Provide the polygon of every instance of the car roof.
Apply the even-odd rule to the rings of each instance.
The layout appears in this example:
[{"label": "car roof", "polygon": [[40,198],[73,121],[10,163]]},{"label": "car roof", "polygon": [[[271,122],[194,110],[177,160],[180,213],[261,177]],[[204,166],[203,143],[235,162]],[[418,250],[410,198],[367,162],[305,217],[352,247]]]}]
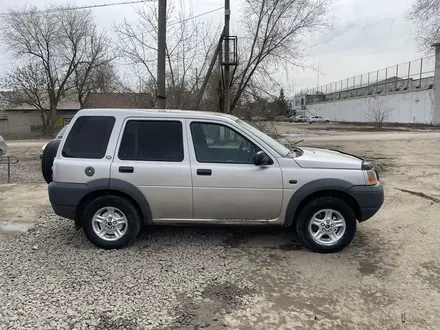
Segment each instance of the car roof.
[{"label": "car roof", "polygon": [[228,114],[216,112],[202,111],[187,110],[167,109],[127,109],[105,108],[97,108],[95,109],[82,109],[78,112],[81,116],[88,115],[108,115],[130,117],[130,116],[137,117],[161,117],[165,116],[171,118],[200,119],[217,119],[222,118],[227,119],[233,121],[237,121],[239,118],[235,116]]}]

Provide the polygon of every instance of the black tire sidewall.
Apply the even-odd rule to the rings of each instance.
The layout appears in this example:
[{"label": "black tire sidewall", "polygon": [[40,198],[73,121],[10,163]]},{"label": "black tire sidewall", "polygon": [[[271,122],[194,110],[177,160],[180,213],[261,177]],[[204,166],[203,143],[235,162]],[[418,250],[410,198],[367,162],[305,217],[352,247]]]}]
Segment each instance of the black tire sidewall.
[{"label": "black tire sidewall", "polygon": [[42,158],[41,161],[41,168],[43,177],[45,181],[49,184],[52,180],[52,167],[60,144],[60,140],[51,140],[46,146],[43,152]]},{"label": "black tire sidewall", "polygon": [[[357,223],[356,217],[352,209],[343,201],[332,197],[322,197],[309,202],[303,209],[300,214],[297,223],[297,232],[305,245],[313,251],[323,253],[331,253],[340,251],[350,244],[356,233]],[[310,222],[315,213],[323,209],[332,209],[340,213],[344,217],[346,224],[346,230],[342,238],[335,245],[329,246],[321,245],[313,240],[309,233],[308,228]]]},{"label": "black tire sidewall", "polygon": [[[141,226],[141,218],[139,212],[133,204],[128,200],[122,197],[116,196],[102,196],[91,202],[86,208],[81,218],[81,223],[85,234],[91,243],[98,247],[106,249],[119,249],[128,245],[138,236]],[[119,239],[115,241],[106,241],[97,236],[92,227],[92,219],[96,212],[103,207],[113,207],[117,208],[124,213],[127,218],[128,224],[127,232]]]}]

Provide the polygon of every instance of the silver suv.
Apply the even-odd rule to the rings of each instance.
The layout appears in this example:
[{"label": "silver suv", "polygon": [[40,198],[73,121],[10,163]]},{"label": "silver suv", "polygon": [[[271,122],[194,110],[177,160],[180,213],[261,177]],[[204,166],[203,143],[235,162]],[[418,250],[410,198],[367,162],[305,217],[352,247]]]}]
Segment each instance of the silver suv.
[{"label": "silver suv", "polygon": [[289,149],[244,121],[233,116],[220,113],[166,110],[88,109],[79,111],[70,124],[59,145],[53,168],[53,181],[49,186],[49,196],[53,209],[57,215],[74,220],[77,229],[82,228],[90,241],[97,246],[106,249],[120,248],[132,242],[143,226],[152,225],[196,224],[281,226],[294,227],[305,245],[316,252],[336,252],[347,246],[355,236],[357,221],[366,221],[378,211],[384,200],[383,188],[372,164],[354,156],[324,149],[300,148]]}]

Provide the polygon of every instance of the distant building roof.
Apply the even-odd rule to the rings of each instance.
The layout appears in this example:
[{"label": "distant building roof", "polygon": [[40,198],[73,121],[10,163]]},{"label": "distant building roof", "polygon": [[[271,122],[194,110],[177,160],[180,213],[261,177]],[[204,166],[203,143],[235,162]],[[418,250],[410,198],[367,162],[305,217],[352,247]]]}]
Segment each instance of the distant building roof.
[{"label": "distant building roof", "polygon": [[138,108],[149,109],[154,108],[154,103],[152,99],[150,94],[146,93],[92,93],[92,92],[87,95],[82,107],[83,109],[98,108],[117,108],[134,109]]},{"label": "distant building roof", "polygon": [[[32,105],[26,103],[16,104],[10,103],[9,100],[14,98],[14,92],[8,91],[0,91],[0,109],[3,109],[5,111],[11,111],[18,110],[16,111],[24,110],[28,111],[31,110],[39,110]],[[57,107],[58,110],[80,110],[80,105],[78,101],[66,98],[62,101],[60,101]]]}]

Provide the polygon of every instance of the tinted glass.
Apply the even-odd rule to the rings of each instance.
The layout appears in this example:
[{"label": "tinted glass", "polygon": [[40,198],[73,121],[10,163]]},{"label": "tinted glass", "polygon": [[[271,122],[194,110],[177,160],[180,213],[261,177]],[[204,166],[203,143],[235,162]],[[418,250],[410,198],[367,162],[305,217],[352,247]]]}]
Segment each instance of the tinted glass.
[{"label": "tinted glass", "polygon": [[82,116],[76,120],[66,140],[62,153],[64,157],[100,159],[104,157],[110,137],[115,121],[115,117],[103,116]]},{"label": "tinted glass", "polygon": [[136,121],[132,120],[127,123],[124,131],[118,155],[119,159],[124,160],[155,161],[182,162],[184,158],[183,144],[182,125],[180,121]]},{"label": "tinted glass", "polygon": [[255,127],[248,123],[242,120],[238,120],[237,123],[249,131],[260,140],[267,144],[268,145],[280,155],[280,156],[285,157],[290,153],[290,150],[280,143],[271,137],[262,132]]},{"label": "tinted glass", "polygon": [[191,132],[197,160],[200,162],[223,163],[242,163],[246,164],[255,162],[255,153],[261,150],[247,139],[240,134],[228,127],[221,125],[209,123],[195,123],[197,122],[191,124]]}]

